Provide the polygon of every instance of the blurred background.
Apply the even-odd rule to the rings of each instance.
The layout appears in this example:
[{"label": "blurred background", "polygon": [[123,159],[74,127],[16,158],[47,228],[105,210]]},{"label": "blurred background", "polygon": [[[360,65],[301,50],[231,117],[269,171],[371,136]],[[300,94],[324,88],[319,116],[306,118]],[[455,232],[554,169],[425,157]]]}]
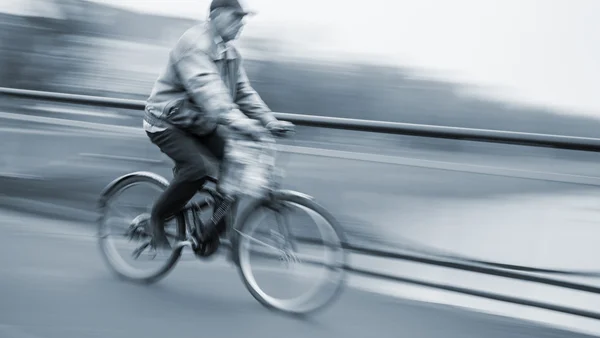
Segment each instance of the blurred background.
[{"label": "blurred background", "polygon": [[[273,111],[288,113],[598,138],[600,134],[599,59],[600,2],[591,0],[472,0],[434,1],[250,0],[259,15],[251,19],[237,43],[252,84]],[[313,195],[339,218],[352,243],[466,257],[546,269],[599,271],[596,221],[599,216],[600,156],[594,152],[300,127],[295,139],[282,141],[289,151],[282,156],[288,187]],[[165,62],[170,49],[184,31],[206,18],[209,0],[4,0],[0,2],[0,87],[145,100]],[[92,225],[96,216],[94,209],[100,192],[112,179],[135,170],[149,170],[171,178],[171,164],[147,138],[130,136],[141,132],[142,112],[3,96],[0,101],[0,204],[5,214],[2,222],[5,233],[21,232],[26,222],[35,234],[55,226],[65,232],[64,224]],[[382,270],[422,276],[526,298],[552,299],[577,308],[596,309],[594,299],[544,289],[535,283],[523,285],[444,270],[402,265],[391,261],[363,263]],[[600,332],[599,323],[548,314],[418,289],[407,291],[396,285],[362,280],[355,284],[407,298],[474,308],[478,310]],[[23,272],[14,266],[37,265],[33,252],[20,263],[0,259],[6,276],[36,276],[41,267]],[[72,279],[75,270],[104,274],[103,266],[91,267],[82,262],[72,262],[74,270],[57,274]],[[509,337],[520,329],[495,331],[484,324],[474,333]],[[377,334],[394,338],[399,324],[392,318]],[[13,292],[8,304],[18,304],[21,290],[8,282],[1,289]],[[456,319],[447,319],[439,326],[465,336]],[[58,244],[27,238],[51,256]],[[337,323],[335,334],[326,336],[353,336],[347,326]],[[411,305],[403,304],[409,318],[426,317]],[[101,280],[94,282],[105,291],[126,292]],[[429,336],[448,336],[447,330],[434,327]],[[316,329],[303,327],[298,333],[317,335]],[[4,244],[6,258],[16,244]],[[52,334],[66,338],[66,331],[57,328]],[[4,234],[1,243],[18,241]],[[600,284],[596,279],[585,279],[590,286]],[[36,319],[42,323],[47,319],[41,311]],[[67,334],[83,338],[75,328]],[[252,321],[269,320],[256,314]]]},{"label": "blurred background", "polygon": [[[351,4],[335,0],[326,2],[306,1],[286,5],[272,0],[256,0],[251,3],[261,13],[250,21],[238,42],[253,84],[274,111],[404,122],[588,136],[596,136],[598,100],[593,89],[598,85],[596,59],[595,36],[589,34],[598,24],[591,13],[598,9],[595,1],[579,0],[566,5],[566,1],[478,1],[461,0],[451,5],[430,0],[415,4],[400,1],[393,6],[383,1]],[[1,5],[2,86],[114,97],[145,99],[173,44],[186,29],[204,19],[209,4],[207,0],[153,1],[141,5],[138,1],[96,0],[6,0]]]}]

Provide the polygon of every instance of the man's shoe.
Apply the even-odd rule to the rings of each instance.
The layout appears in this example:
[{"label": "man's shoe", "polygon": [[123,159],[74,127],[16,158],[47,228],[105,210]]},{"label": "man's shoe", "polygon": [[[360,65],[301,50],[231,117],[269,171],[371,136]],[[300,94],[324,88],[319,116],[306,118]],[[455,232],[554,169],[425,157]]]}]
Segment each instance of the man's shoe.
[{"label": "man's shoe", "polygon": [[213,255],[218,249],[220,245],[220,239],[218,236],[214,236],[206,239],[201,242],[197,250],[195,250],[195,254],[200,257],[205,258]]}]

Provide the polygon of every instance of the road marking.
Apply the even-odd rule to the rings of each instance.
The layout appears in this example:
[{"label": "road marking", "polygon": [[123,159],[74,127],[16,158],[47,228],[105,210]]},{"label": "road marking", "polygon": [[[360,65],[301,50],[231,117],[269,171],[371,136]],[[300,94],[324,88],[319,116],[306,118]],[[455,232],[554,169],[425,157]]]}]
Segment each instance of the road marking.
[{"label": "road marking", "polygon": [[105,124],[98,123],[63,119],[38,116],[26,115],[2,112],[0,112],[0,118],[22,121],[41,123],[81,128],[103,131],[129,136],[141,136],[146,134],[142,127],[140,122],[140,128]]},{"label": "road marking", "polygon": [[59,113],[76,115],[91,116],[112,118],[123,119],[127,119],[130,117],[124,115],[106,112],[99,112],[82,109],[78,108],[79,109],[63,107],[59,107],[48,105],[36,104],[27,108],[29,109],[45,111],[55,113]]},{"label": "road marking", "polygon": [[130,161],[146,163],[157,164],[165,163],[166,162],[162,160],[158,160],[143,158],[128,156],[109,155],[105,154],[89,153],[80,153],[79,156],[96,158],[105,159],[117,160]]},{"label": "road marking", "polygon": [[30,175],[26,174],[18,173],[0,172],[0,177],[5,178],[23,179],[38,180],[43,180],[43,177],[34,175]]},{"label": "road marking", "polygon": [[99,137],[103,138],[110,137],[125,137],[130,138],[130,136],[125,135],[117,133],[105,132],[105,131],[73,129],[74,130],[48,130],[34,129],[22,127],[0,127],[0,132],[19,134],[41,135],[62,137],[66,136],[73,137]]},{"label": "road marking", "polygon": [[[538,180],[557,182],[600,186],[600,177],[529,170],[469,164],[463,163],[431,160],[375,154],[361,153],[348,151],[321,149],[307,147],[284,145],[278,145],[279,149],[284,152],[307,155],[389,164],[461,172]],[[4,118],[25,121],[36,122],[97,130],[108,132],[108,135],[122,136],[126,137],[131,136],[137,137],[146,135],[141,125],[139,128],[104,124],[99,123],[67,120],[63,119],[23,115],[0,112],[0,118]],[[98,156],[112,156],[98,154]]]},{"label": "road marking", "polygon": [[41,135],[56,136],[71,136],[84,137],[97,136],[106,137],[108,134],[106,132],[102,132],[90,130],[46,130],[36,129],[21,127],[0,127],[0,132],[8,133],[21,134]]},{"label": "road marking", "polygon": [[[334,158],[386,164],[398,165],[459,172],[464,172],[496,176],[529,179],[556,182],[600,186],[600,177],[527,170],[488,166],[429,160],[404,157],[381,155],[335,150],[321,149],[296,146],[278,145],[279,151],[296,154]],[[89,157],[124,160],[146,163],[151,163],[156,164],[165,163],[165,161],[125,156],[110,155],[106,154],[85,153],[79,155]]]},{"label": "road marking", "polygon": [[600,322],[594,319],[584,318],[543,309],[527,307],[522,305],[506,303],[494,300],[483,299],[474,296],[459,294],[448,291],[432,289],[424,287],[400,283],[376,280],[365,277],[352,276],[348,281],[349,286],[368,292],[398,299],[404,299],[418,302],[448,306],[475,312],[485,313],[491,315],[518,319],[554,328],[587,335],[600,335]]},{"label": "road marking", "polygon": [[497,176],[501,176],[568,183],[595,185],[600,185],[600,177],[557,173],[540,171],[517,169],[452,162],[429,160],[413,158],[364,153],[336,150],[320,149],[296,146],[278,145],[283,151],[297,154],[354,160],[379,163],[435,169],[451,171],[465,172]]},{"label": "road marking", "polygon": [[[596,334],[600,333],[600,322],[571,315],[558,313],[551,311],[484,299],[473,296],[458,294],[448,291],[440,290],[394,282],[383,281],[376,279],[349,274],[346,283],[351,287],[400,299],[408,299],[430,303],[443,304],[483,312],[527,320],[567,329],[571,331]],[[32,231],[29,235],[56,236],[75,241],[93,242],[97,241],[97,237],[93,235],[94,229],[88,228],[73,231],[70,226],[75,226],[76,222],[66,222],[69,226],[62,222],[49,220],[43,224],[44,229],[58,227],[58,231],[65,230],[71,234],[43,234],[34,232],[43,231],[41,227]],[[184,254],[186,259],[182,259],[180,266],[189,269],[211,269],[234,268],[221,254],[208,264],[199,264],[187,248]],[[15,270],[3,270],[2,272],[8,274],[12,273],[14,277],[19,276],[26,276],[30,282],[33,274],[42,278],[61,279],[68,271],[63,271],[47,269],[43,271],[38,271],[26,266]],[[15,213],[8,213],[2,223],[10,223],[8,235],[15,235],[11,230],[20,228],[20,235],[25,235],[28,231],[22,227],[26,224],[30,225],[37,223],[31,218]],[[69,275],[69,279],[73,282],[78,282],[85,279],[81,276]],[[438,274],[429,273],[429,277],[434,279],[442,277]],[[538,290],[533,296],[544,297]],[[481,282],[480,286],[484,288],[491,286]],[[358,261],[355,254],[349,260]],[[5,328],[0,328],[0,333],[7,332]],[[562,297],[563,300],[569,301],[570,297]],[[438,268],[429,268],[431,270],[442,271]],[[501,280],[501,278],[489,277],[495,280]],[[370,259],[372,267],[375,260]],[[399,269],[408,273],[407,269]],[[412,271],[413,274],[420,271]],[[467,282],[467,278],[461,280]]]}]

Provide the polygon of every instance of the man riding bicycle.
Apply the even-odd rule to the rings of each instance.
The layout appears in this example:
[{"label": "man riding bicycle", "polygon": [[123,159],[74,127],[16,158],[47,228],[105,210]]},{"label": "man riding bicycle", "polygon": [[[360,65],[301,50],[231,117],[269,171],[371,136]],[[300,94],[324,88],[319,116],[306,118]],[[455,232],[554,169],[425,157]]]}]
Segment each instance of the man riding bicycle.
[{"label": "man riding bicycle", "polygon": [[[253,13],[244,8],[239,0],[212,0],[208,21],[191,28],[184,33],[170,52],[167,66],[156,81],[146,105],[143,126],[150,140],[175,162],[174,177],[168,188],[158,198],[152,209],[150,223],[152,228],[154,245],[162,249],[170,249],[164,230],[164,220],[179,211],[203,185],[205,176],[218,177],[219,163],[223,158],[227,134],[233,131],[257,140],[268,131],[276,133],[292,130],[294,126],[289,122],[277,120],[250,84],[237,50],[229,43],[238,37],[243,27],[246,16]],[[217,229],[210,229],[207,237],[216,236],[224,227],[218,225]]]}]

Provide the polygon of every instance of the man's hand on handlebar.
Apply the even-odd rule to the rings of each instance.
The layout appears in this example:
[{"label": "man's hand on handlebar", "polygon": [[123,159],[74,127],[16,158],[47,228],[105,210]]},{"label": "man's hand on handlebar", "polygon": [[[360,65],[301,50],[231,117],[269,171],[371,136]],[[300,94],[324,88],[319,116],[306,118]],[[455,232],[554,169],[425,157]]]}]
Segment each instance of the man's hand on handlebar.
[{"label": "man's hand on handlebar", "polygon": [[264,127],[257,120],[249,119],[239,119],[229,124],[232,129],[258,141],[262,140],[269,132],[276,136],[284,136],[295,131],[295,127],[291,122],[277,120],[269,123]]},{"label": "man's hand on handlebar", "polygon": [[268,130],[273,134],[277,136],[284,136],[289,133],[293,133],[295,130],[295,126],[291,123],[287,121],[276,120],[276,121],[269,122],[266,126],[267,130]]},{"label": "man's hand on handlebar", "polygon": [[239,119],[234,121],[230,124],[230,128],[253,139],[257,141],[261,140],[267,133],[267,130],[257,121],[252,119],[246,118],[242,118],[244,119]]}]

